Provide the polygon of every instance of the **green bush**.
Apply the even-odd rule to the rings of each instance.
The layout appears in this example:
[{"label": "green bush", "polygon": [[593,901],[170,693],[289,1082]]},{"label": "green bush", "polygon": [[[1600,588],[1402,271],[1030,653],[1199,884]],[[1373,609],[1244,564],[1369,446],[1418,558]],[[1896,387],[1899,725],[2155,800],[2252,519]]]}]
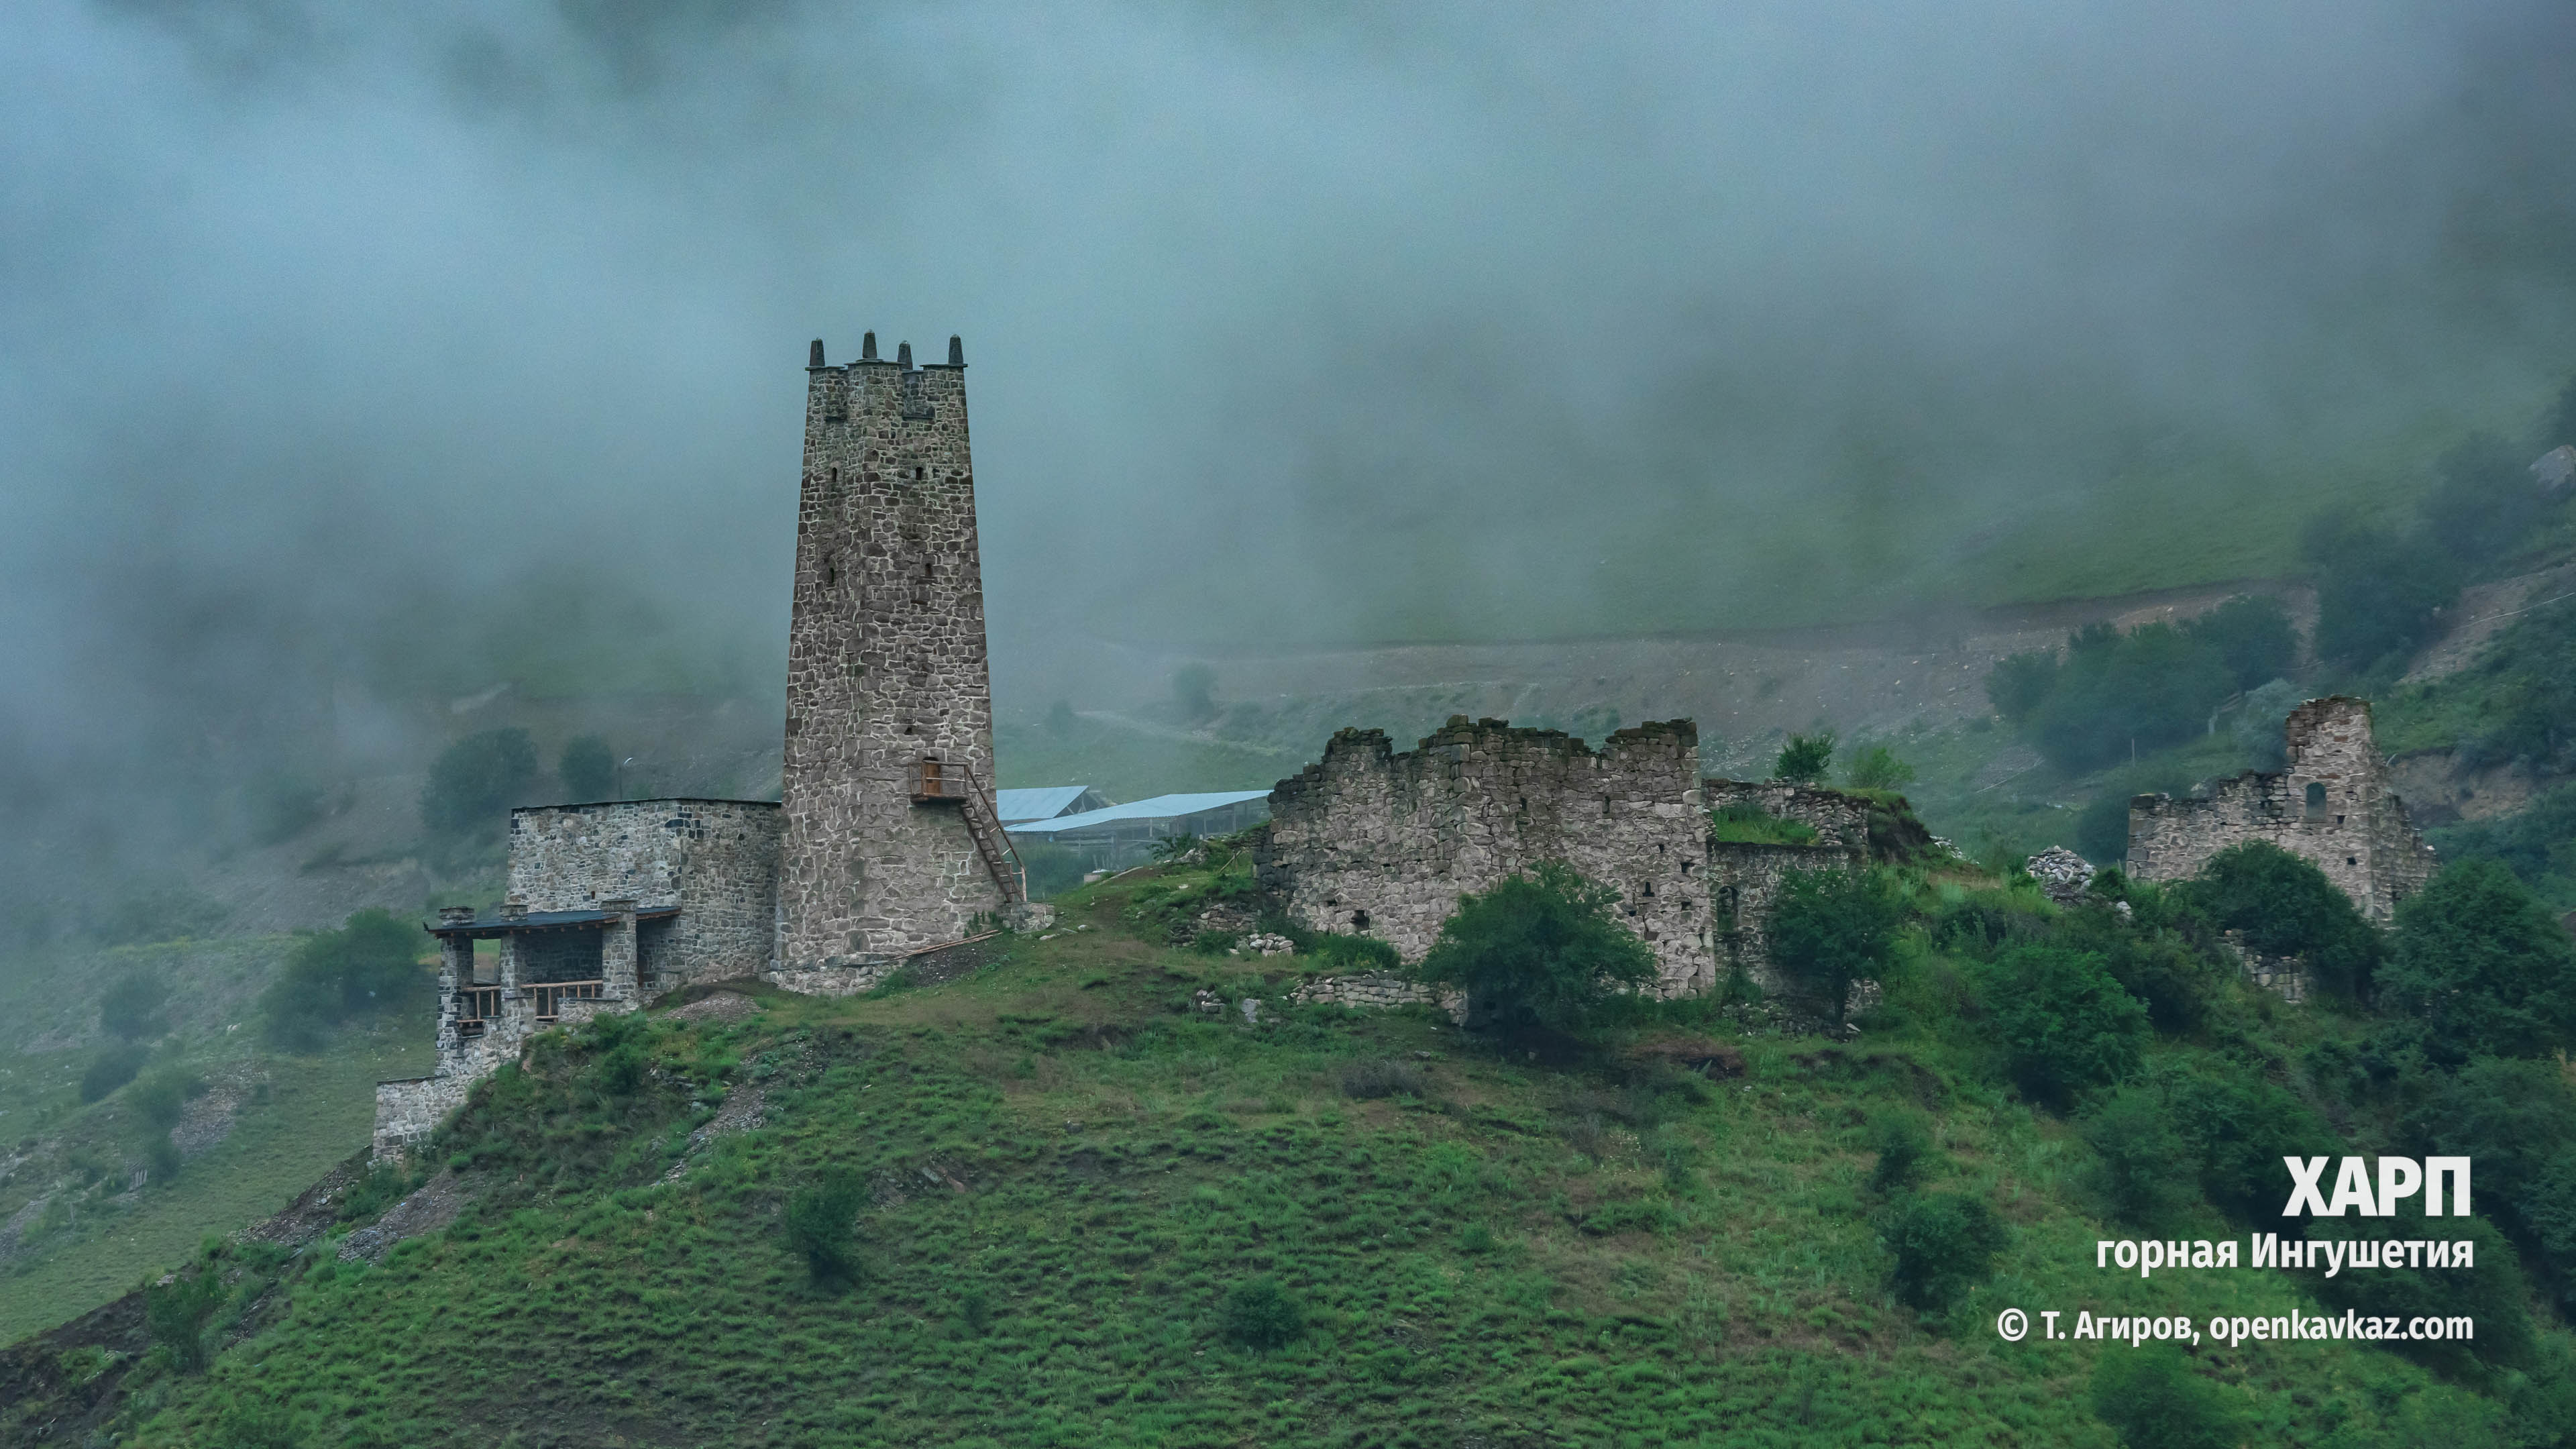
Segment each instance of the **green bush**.
[{"label": "green bush", "polygon": [[2043,649],[2014,654],[2002,660],[1989,672],[1985,684],[1986,695],[2006,722],[2017,727],[2025,724],[2053,692],[2061,666],[2056,649]]},{"label": "green bush", "polygon": [[1765,929],[1773,962],[1811,1011],[1842,1021],[1853,983],[1881,975],[1906,911],[1904,899],[1885,871],[1792,870],[1784,873]]},{"label": "green bush", "polygon": [[1883,745],[1871,745],[1857,751],[1846,767],[1846,780],[1853,788],[1865,790],[1899,790],[1916,779],[1916,770]]},{"label": "green bush", "polygon": [[1810,784],[1822,781],[1827,775],[1837,742],[1833,731],[1822,731],[1813,735],[1793,734],[1775,759],[1773,778],[1786,782]]},{"label": "green bush", "polygon": [[1595,1022],[1621,988],[1641,986],[1656,978],[1653,951],[1616,919],[1617,891],[1590,884],[1565,864],[1551,861],[1464,898],[1415,972],[1422,981],[1456,987],[1467,994],[1476,1021],[1505,1032],[1576,1033]]},{"label": "green bush", "polygon": [[1026,872],[1030,898],[1037,901],[1051,900],[1079,887],[1090,868],[1086,857],[1076,850],[1060,845],[1015,841],[1012,846]]},{"label": "green bush", "polygon": [[1239,1284],[1227,1294],[1222,1307],[1222,1330],[1226,1338],[1241,1346],[1257,1349],[1277,1349],[1303,1335],[1306,1327],[1304,1312],[1274,1278],[1262,1277]]},{"label": "green bush", "polygon": [[2118,1432],[2126,1449],[2235,1449],[2249,1426],[2226,1390],[2193,1372],[2188,1357],[2178,1348],[2168,1345],[2103,1352],[2097,1359],[2091,1381],[2091,1401],[2095,1414]]},{"label": "green bush", "polygon": [[1818,832],[1806,823],[1772,814],[1751,801],[1738,801],[1707,812],[1712,839],[1723,842],[1804,845],[1817,843]]},{"label": "green bush", "polygon": [[2098,955],[2047,945],[2027,945],[2008,950],[1981,971],[1978,996],[2004,1053],[2006,1071],[2031,1099],[2062,1106],[2078,1092],[2123,1081],[2137,1073],[2151,1034],[2146,1008],[2111,976]]},{"label": "green bush", "polygon": [[81,1102],[88,1103],[101,1100],[134,1079],[149,1056],[148,1048],[132,1043],[117,1043],[104,1048],[83,1072],[78,1089]]},{"label": "green bush", "polygon": [[2529,472],[2530,452],[2494,434],[2479,433],[2449,449],[2436,463],[2437,486],[2418,506],[2427,535],[2459,564],[2472,567],[2494,561],[2525,544],[2549,507]]},{"label": "green bush", "polygon": [[146,1328],[153,1342],[167,1350],[175,1366],[187,1374],[203,1370],[209,1358],[205,1327],[226,1296],[220,1272],[209,1262],[193,1272],[184,1271],[168,1283],[146,1286],[144,1312]]},{"label": "green bush", "polygon": [[585,735],[568,740],[558,759],[557,776],[568,798],[576,803],[617,799],[617,757],[605,739],[597,735]]},{"label": "green bush", "polygon": [[2478,1058],[2440,1083],[2409,1116],[2409,1142],[2426,1154],[2469,1156],[2475,1167],[2477,1202],[2498,1222],[2534,1251],[2563,1303],[2576,1308],[2576,1090],[2554,1060]]},{"label": "green bush", "polygon": [[2199,642],[2173,625],[2144,624],[2124,635],[2109,625],[2094,625],[2070,637],[2067,654],[2048,696],[2029,718],[2027,733],[2033,745],[2054,765],[2068,771],[2092,770],[2203,734],[2212,713],[2237,687],[2218,648]]},{"label": "green bush", "polygon": [[170,996],[167,982],[158,972],[138,969],[119,976],[103,993],[100,1010],[101,1027],[108,1034],[128,1042],[157,1037],[169,1028],[160,1010]]},{"label": "green bush", "polygon": [[788,1198],[782,1220],[791,1247],[806,1260],[811,1283],[818,1289],[836,1291],[854,1285],[863,1269],[855,1246],[856,1218],[866,1201],[865,1179],[852,1170],[832,1170]]},{"label": "green bush", "polygon": [[2097,1155],[2099,1188],[2111,1219],[2150,1230],[2166,1226],[2194,1200],[2193,1183],[2176,1169],[2188,1159],[2185,1144],[2173,1129],[2160,1093],[2134,1086],[2111,1095],[2084,1119],[2081,1134]]},{"label": "green bush", "polygon": [[2183,622],[2179,627],[2186,639],[2215,655],[2233,683],[2239,690],[2250,690],[2287,673],[2297,662],[2298,638],[2290,616],[2279,599],[2262,595],[2242,595],[2229,599],[2207,614]]},{"label": "green bush", "polygon": [[1867,1125],[1868,1143],[1876,1158],[1868,1183],[1871,1190],[1886,1194],[1916,1186],[1937,1164],[1940,1156],[1920,1113],[1894,1109],[1873,1117]]},{"label": "green bush", "polygon": [[341,929],[305,933],[294,946],[286,966],[259,999],[272,1041],[296,1050],[317,1050],[326,1028],[355,1018],[410,1010],[434,989],[434,975],[421,964],[426,938],[417,926],[380,907],[354,912]]},{"label": "green bush", "polygon": [[2439,614],[2458,597],[2458,566],[2430,539],[2405,537],[2334,514],[2314,519],[2302,535],[2302,551],[2317,581],[2319,617],[2314,641],[2319,657],[2350,669],[2386,668],[2427,642],[2439,628]]},{"label": "green bush", "polygon": [[2313,1108],[2288,1089],[2214,1056],[2195,1065],[2170,1065],[2156,1077],[2167,1119],[2186,1149],[2180,1160],[2192,1165],[2206,1198],[2240,1222],[2257,1225],[2278,1219],[2282,1193],[2281,1162],[2285,1156],[2331,1155],[2345,1150],[2331,1125]]},{"label": "green bush", "polygon": [[2449,866],[2398,909],[2393,955],[2382,971],[2384,1007],[2408,1017],[2429,1058],[2454,1064],[2473,1055],[2544,1056],[2576,1044],[2576,944],[2507,867],[2494,860],[2469,860]]},{"label": "green bush", "polygon": [[510,727],[470,735],[448,747],[434,762],[418,803],[423,824],[433,836],[454,837],[491,834],[506,827],[508,809],[522,803],[538,774],[538,753],[526,729]]},{"label": "green bush", "polygon": [[2204,913],[2219,929],[2241,932],[2247,949],[2264,956],[2301,956],[2320,990],[2350,1000],[2367,994],[2384,947],[2380,935],[2312,862],[2264,841],[2246,841],[2222,850],[2209,860],[2195,878],[2178,889],[2182,901]]},{"label": "green bush", "polygon": [[205,1093],[207,1087],[203,1079],[184,1067],[173,1065],[159,1069],[128,1092],[127,1100],[153,1129],[165,1132],[176,1126],[184,1115],[186,1102]]},{"label": "green bush", "polygon": [[271,772],[254,781],[245,793],[244,802],[247,829],[254,844],[265,847],[278,844],[297,836],[325,817],[328,812],[329,791],[295,772]]},{"label": "green bush", "polygon": [[1391,944],[1371,937],[1338,933],[1322,933],[1314,936],[1311,942],[1301,948],[1316,957],[1322,964],[1347,971],[1370,972],[1394,972],[1400,969],[1402,959]]},{"label": "green bush", "polygon": [[2496,1370],[2524,1367],[2533,1361],[2538,1340],[2529,1313],[2526,1281],[2511,1243],[2483,1217],[2426,1219],[2420,1194],[2399,1201],[2397,1214],[2383,1217],[2354,1216],[2310,1222],[2307,1236],[2383,1243],[2430,1239],[2474,1241],[2474,1266],[2468,1269],[2389,1267],[2313,1278],[2314,1292],[2329,1310],[2404,1317],[2470,1316],[2476,1322],[2473,1340],[2400,1340],[2385,1346],[2453,1376],[2477,1377]]},{"label": "green bush", "polygon": [[1882,1225],[1882,1238],[1894,1260],[1890,1286],[1901,1301],[1926,1312],[1947,1309],[1992,1275],[1994,1260],[2009,1242],[2008,1228],[1984,1200],[1953,1194],[1905,1195],[1892,1204]]},{"label": "green bush", "polygon": [[2576,861],[2568,847],[2576,841],[2576,783],[2563,783],[2537,793],[2522,810],[2509,815],[2459,823],[2425,832],[2445,860],[2455,862],[2488,857],[2504,863],[2518,878],[2538,889],[2545,880],[2565,884]]}]

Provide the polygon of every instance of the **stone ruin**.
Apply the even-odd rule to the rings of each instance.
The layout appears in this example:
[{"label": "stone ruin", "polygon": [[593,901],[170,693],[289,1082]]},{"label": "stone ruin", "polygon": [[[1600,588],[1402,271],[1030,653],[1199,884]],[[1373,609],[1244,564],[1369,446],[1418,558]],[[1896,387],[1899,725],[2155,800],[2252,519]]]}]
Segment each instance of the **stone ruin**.
[{"label": "stone ruin", "polygon": [[[1664,996],[1706,991],[1737,969],[1774,988],[1763,927],[1784,875],[1792,869],[1856,869],[1868,860],[1869,805],[1863,799],[1811,787],[1700,779],[1696,726],[1688,720],[1646,724],[1613,733],[1597,752],[1565,734],[1460,716],[1407,752],[1396,752],[1380,730],[1346,730],[1334,736],[1320,761],[1273,791],[1271,822],[1255,847],[1259,881],[1301,925],[1319,931],[1367,935],[1388,942],[1407,963],[1420,961],[1461,899],[1546,860],[1564,861],[1588,879],[1616,888],[1627,924],[1655,951]],[[1706,815],[1713,799],[1805,825],[1817,839],[1803,844],[1717,841]],[[1430,1000],[1426,990],[1373,981],[1362,987],[1309,989],[1303,1000]]]},{"label": "stone ruin", "polygon": [[2374,745],[2370,706],[2362,699],[2336,696],[2304,702],[2285,720],[2286,766],[2279,773],[2248,772],[2181,799],[2162,794],[2139,795],[2131,803],[2126,870],[2136,880],[2167,881],[2189,878],[2222,849],[2248,840],[2264,840],[2314,863],[2376,925],[2390,924],[2397,904],[2424,886],[2436,868],[2435,853],[2416,831],[2400,798],[2390,789],[2387,766]]}]

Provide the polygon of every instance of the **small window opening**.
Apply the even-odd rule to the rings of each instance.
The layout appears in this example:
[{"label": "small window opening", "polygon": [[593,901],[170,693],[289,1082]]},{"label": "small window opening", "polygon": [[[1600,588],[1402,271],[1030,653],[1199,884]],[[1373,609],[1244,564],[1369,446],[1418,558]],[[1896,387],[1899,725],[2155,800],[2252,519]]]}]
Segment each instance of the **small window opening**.
[{"label": "small window opening", "polygon": [[2323,783],[2311,782],[2305,788],[2305,819],[2310,822],[2320,822],[2324,819],[2327,793]]},{"label": "small window opening", "polygon": [[837,567],[835,563],[828,561],[824,564],[823,577],[823,582],[825,589],[835,587],[837,583]]},{"label": "small window opening", "polygon": [[2345,824],[2346,816],[2342,814],[2337,814],[2334,818],[2334,823],[2339,826]]},{"label": "small window opening", "polygon": [[1652,884],[1649,882],[1644,884],[1643,889],[1643,896],[1649,898],[1653,897],[1654,893],[1654,889]]},{"label": "small window opening", "polygon": [[2357,857],[2351,856],[2347,856],[2347,866],[2358,866]]},{"label": "small window opening", "polygon": [[1370,915],[1365,909],[1353,911],[1351,924],[1354,931],[1365,931],[1369,929],[1370,923]]}]

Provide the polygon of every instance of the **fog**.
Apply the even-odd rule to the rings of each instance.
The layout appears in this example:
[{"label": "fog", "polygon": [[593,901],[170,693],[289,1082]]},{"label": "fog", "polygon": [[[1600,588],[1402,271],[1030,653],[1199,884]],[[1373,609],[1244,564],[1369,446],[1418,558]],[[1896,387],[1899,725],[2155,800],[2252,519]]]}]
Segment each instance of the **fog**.
[{"label": "fog", "polygon": [[1454,6],[558,4],[53,3],[27,0],[0,59],[0,669],[0,778],[16,811],[152,779],[173,760],[278,755],[331,699],[469,692],[509,678],[774,694],[782,671],[806,341],[966,342],[996,672],[1006,709],[1100,640],[1245,645],[1665,632],[1843,619],[1983,590],[1986,553],[2071,510],[2156,505],[2158,473],[2222,459],[2246,477],[2387,476],[2466,426],[2514,426],[2576,366],[2576,18],[2551,3]]}]

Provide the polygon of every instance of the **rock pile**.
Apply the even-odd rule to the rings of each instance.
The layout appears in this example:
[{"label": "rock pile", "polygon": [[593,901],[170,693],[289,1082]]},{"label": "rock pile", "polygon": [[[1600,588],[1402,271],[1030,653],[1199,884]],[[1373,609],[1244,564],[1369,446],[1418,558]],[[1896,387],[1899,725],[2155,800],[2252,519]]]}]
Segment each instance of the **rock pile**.
[{"label": "rock pile", "polygon": [[2062,905],[2072,905],[2083,900],[2095,872],[2082,856],[2062,846],[2054,846],[2029,858],[2025,867],[2050,899]]}]

